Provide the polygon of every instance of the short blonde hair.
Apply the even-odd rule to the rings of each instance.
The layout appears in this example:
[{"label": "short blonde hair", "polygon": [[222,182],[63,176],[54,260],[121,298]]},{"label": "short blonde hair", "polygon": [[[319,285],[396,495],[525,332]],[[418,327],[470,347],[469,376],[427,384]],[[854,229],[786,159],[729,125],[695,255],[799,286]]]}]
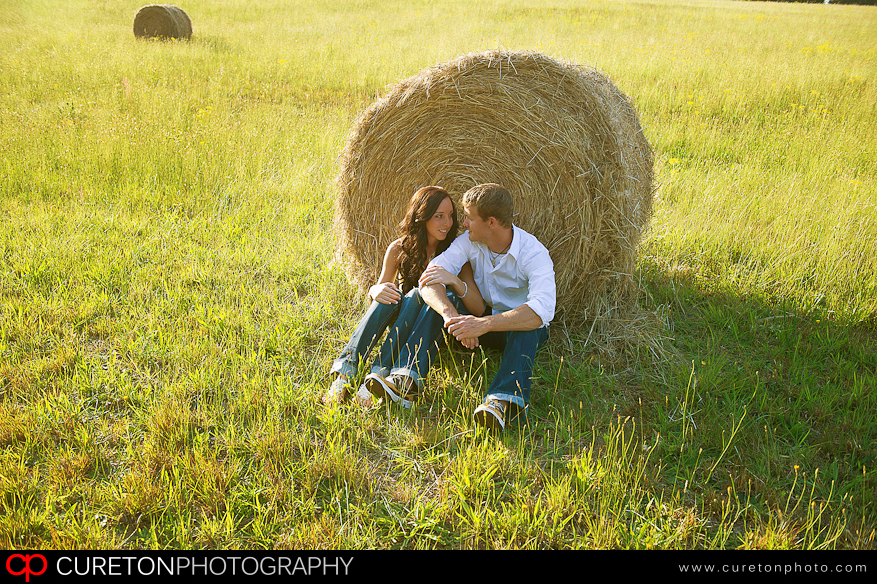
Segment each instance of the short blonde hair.
[{"label": "short blonde hair", "polygon": [[484,220],[494,216],[503,227],[511,227],[514,213],[514,202],[510,192],[501,185],[494,183],[483,183],[470,188],[462,197],[462,204],[467,207],[475,206],[480,217]]}]

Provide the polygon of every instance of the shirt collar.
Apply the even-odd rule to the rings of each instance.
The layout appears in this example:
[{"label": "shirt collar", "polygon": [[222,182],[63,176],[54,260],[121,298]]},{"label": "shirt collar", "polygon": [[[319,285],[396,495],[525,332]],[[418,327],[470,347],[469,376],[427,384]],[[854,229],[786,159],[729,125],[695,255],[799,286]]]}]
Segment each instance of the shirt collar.
[{"label": "shirt collar", "polygon": [[[521,231],[518,227],[513,224],[512,226],[513,232],[513,238],[508,250],[502,256],[511,255],[518,261],[522,244],[522,239],[520,235]],[[491,253],[487,245],[482,242],[476,242],[476,245],[484,250],[484,253],[490,254]],[[467,231],[462,235],[466,235],[469,232]]]},{"label": "shirt collar", "polygon": [[513,224],[512,226],[513,234],[513,238],[508,251],[506,253],[509,255],[513,256],[516,260],[519,259],[519,255],[521,244],[520,230]]}]

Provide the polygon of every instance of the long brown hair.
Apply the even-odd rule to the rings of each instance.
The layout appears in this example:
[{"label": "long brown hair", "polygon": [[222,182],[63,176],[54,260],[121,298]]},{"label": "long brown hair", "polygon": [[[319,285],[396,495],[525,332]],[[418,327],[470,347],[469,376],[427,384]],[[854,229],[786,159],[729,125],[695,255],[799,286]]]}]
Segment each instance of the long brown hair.
[{"label": "long brown hair", "polygon": [[437,243],[435,256],[446,250],[457,236],[459,229],[456,207],[448,192],[439,186],[427,186],[419,189],[411,198],[405,217],[399,225],[402,250],[400,255],[399,272],[402,290],[405,294],[412,288],[416,286],[419,278],[427,265],[426,249],[428,241],[425,225],[434,215],[438,207],[446,197],[451,200],[452,208],[452,219],[453,223],[445,239]]}]

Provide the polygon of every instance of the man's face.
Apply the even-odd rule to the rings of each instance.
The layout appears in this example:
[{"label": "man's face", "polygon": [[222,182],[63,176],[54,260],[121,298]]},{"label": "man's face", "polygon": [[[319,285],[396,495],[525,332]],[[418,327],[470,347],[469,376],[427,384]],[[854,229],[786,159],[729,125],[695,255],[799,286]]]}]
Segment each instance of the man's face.
[{"label": "man's face", "polygon": [[477,242],[483,241],[489,236],[490,232],[489,219],[486,221],[482,219],[478,212],[477,206],[474,205],[470,206],[463,206],[464,216],[463,225],[465,229],[468,229],[470,241]]}]

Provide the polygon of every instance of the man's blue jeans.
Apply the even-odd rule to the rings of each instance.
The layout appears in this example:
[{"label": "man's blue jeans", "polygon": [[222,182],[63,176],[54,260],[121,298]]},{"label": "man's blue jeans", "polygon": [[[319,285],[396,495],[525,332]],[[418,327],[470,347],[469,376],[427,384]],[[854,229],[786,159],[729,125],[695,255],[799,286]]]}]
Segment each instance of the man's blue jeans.
[{"label": "man's blue jeans", "polygon": [[[533,366],[537,352],[549,338],[547,326],[530,331],[490,332],[479,338],[480,346],[499,350],[503,353],[500,368],[485,395],[508,401],[514,405],[510,419],[516,419],[521,413],[525,419],[530,399]],[[400,350],[397,366],[392,369],[392,374],[405,375],[411,378],[422,388],[432,361],[437,351],[437,340],[442,336],[443,318],[428,306],[424,305],[406,342]],[[453,294],[448,296],[460,314],[468,314],[462,302]]]},{"label": "man's blue jeans", "polygon": [[423,308],[431,310],[422,300],[418,288],[413,288],[396,304],[383,304],[373,300],[341,354],[333,363],[331,372],[342,374],[349,378],[355,377],[359,369],[360,361],[370,353],[386,329],[390,327],[389,332],[371,366],[370,371],[387,376],[399,357],[400,349],[406,343]]},{"label": "man's blue jeans", "polygon": [[549,338],[548,327],[544,327],[529,331],[513,331],[489,332],[478,339],[481,346],[502,351],[502,358],[499,369],[485,395],[510,402],[513,406],[509,414],[509,421],[525,421],[530,401],[533,368],[536,354]]}]

